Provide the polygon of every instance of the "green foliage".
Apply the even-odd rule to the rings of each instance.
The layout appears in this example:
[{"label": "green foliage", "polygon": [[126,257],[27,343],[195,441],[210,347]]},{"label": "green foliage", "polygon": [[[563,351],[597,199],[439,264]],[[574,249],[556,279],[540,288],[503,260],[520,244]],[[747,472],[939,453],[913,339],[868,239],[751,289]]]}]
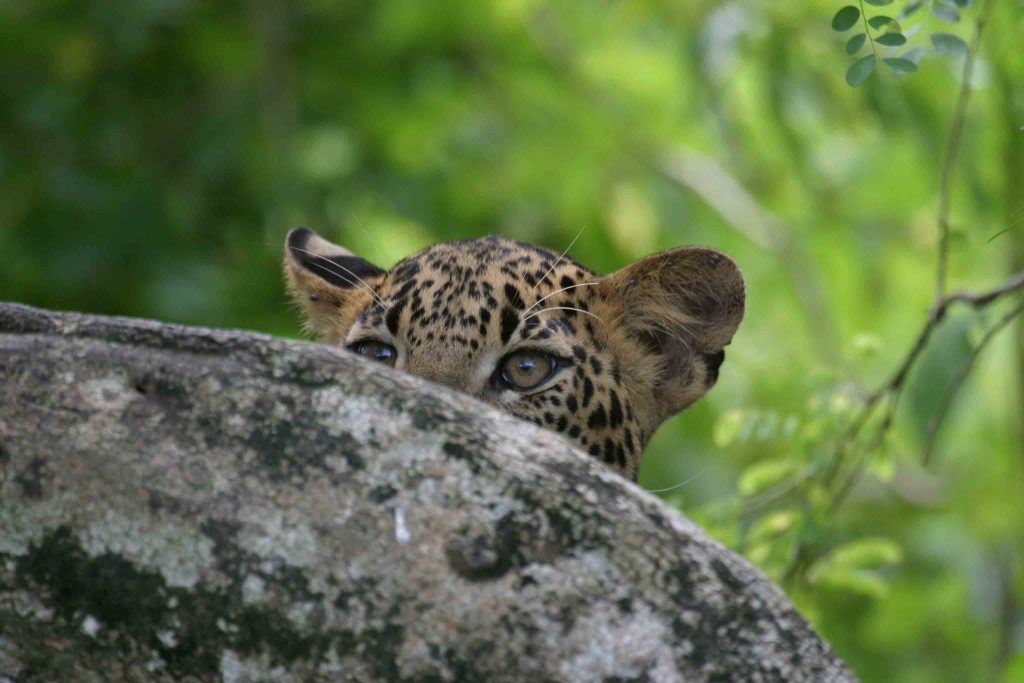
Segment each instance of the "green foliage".
[{"label": "green foliage", "polygon": [[[38,305],[298,335],[299,325],[282,292],[279,271],[284,233],[305,223],[385,267],[427,243],[495,232],[563,249],[584,229],[569,254],[604,272],[655,250],[699,242],[724,249],[743,267],[747,283],[747,314],[710,395],[661,428],[648,448],[639,483],[654,490],[774,577],[865,681],[1022,681],[1024,598],[1022,358],[1019,327],[995,339],[955,398],[930,467],[920,465],[920,451],[941,396],[1002,309],[951,310],[908,379],[883,438],[873,438],[891,406],[883,401],[854,440],[845,439],[871,390],[890,378],[926,318],[934,289],[938,190],[970,32],[983,4],[966,2],[852,3],[838,35],[825,25],[843,2],[766,3],[630,1],[448,0],[442,5],[406,0],[358,3],[265,0],[249,5],[173,0],[124,3],[45,1],[0,4],[0,197],[0,297]],[[1000,2],[987,26],[952,188],[950,288],[982,288],[1023,267],[1024,56],[1019,3]],[[838,75],[865,58],[854,79],[864,87],[851,91]],[[935,8],[961,15],[955,26],[935,15]],[[880,39],[898,34],[908,42],[888,48]],[[670,173],[677,157],[689,174]]]},{"label": "green foliage", "polygon": [[[885,14],[868,16],[855,6],[847,5],[838,10],[831,23],[832,29],[838,32],[846,32],[862,20],[865,32],[854,36],[846,41],[846,55],[857,56],[867,44],[872,54],[859,57],[847,67],[845,80],[852,87],[860,86],[873,74],[879,61],[897,75],[915,72],[925,51],[923,46],[917,45],[897,56],[891,48],[907,45],[911,37],[927,25],[927,19],[918,23],[910,23],[905,30],[900,23],[915,14],[926,5],[930,5],[932,17],[944,22],[957,23],[961,18],[959,9],[968,8],[973,4],[970,0],[910,0],[896,18]],[[967,46],[963,39],[953,34],[936,31],[930,34],[931,47],[936,54],[959,56],[966,54]],[[893,0],[862,0],[869,5],[881,7],[893,4]],[[890,48],[884,55],[880,54],[879,46]]]}]

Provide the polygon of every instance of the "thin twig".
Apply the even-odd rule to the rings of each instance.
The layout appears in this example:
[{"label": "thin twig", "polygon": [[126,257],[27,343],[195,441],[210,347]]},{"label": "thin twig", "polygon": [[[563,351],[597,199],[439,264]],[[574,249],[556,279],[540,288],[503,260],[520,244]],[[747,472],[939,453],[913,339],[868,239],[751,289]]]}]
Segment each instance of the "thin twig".
[{"label": "thin twig", "polygon": [[974,37],[966,55],[962,72],[960,89],[943,165],[940,186],[940,201],[938,217],[939,239],[936,275],[936,301],[941,300],[945,294],[948,264],[949,220],[952,180],[961,141],[971,90],[971,84],[974,66],[982,35],[996,0],[986,0],[976,20]]},{"label": "thin twig", "polygon": [[922,465],[928,466],[932,456],[937,437],[938,431],[949,409],[956,394],[968,376],[979,356],[993,338],[1014,319],[1024,311],[1024,299],[1020,303],[1005,314],[991,327],[987,331],[945,391],[938,407],[928,424],[926,440],[922,455]]}]

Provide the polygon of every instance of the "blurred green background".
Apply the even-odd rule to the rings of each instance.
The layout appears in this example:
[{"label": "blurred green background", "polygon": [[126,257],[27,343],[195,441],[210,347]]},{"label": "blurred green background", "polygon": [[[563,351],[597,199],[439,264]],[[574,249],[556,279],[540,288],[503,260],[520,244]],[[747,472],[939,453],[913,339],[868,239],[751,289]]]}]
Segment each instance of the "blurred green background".
[{"label": "blurred green background", "polygon": [[[748,311],[714,392],[662,428],[651,445],[639,482],[663,496],[770,573],[865,681],[1024,681],[1024,347],[1019,320],[988,347],[954,403],[929,467],[919,464],[923,437],[943,391],[1006,302],[981,312],[955,309],[916,367],[885,441],[864,451],[864,469],[849,499],[835,510],[808,472],[830,454],[862,397],[895,369],[923,323],[933,296],[940,176],[964,58],[926,51],[913,75],[877,74],[857,90],[845,84],[845,39],[828,26],[842,2],[686,1],[390,0],[380,2],[140,0],[0,3],[0,298],[44,306],[297,335],[300,327],[282,292],[278,263],[287,229],[306,224],[385,267],[433,241],[498,232],[561,250],[582,230],[571,254],[606,272],[657,249],[698,242],[733,254],[748,278]],[[1024,2],[1000,0],[983,39],[952,196],[951,285],[986,289],[1024,265],[1024,83]],[[944,24],[925,10],[903,24],[913,45],[928,47],[928,32],[947,31],[969,40],[978,8],[966,6],[960,24]],[[810,566],[790,572],[799,547],[812,549]]]}]

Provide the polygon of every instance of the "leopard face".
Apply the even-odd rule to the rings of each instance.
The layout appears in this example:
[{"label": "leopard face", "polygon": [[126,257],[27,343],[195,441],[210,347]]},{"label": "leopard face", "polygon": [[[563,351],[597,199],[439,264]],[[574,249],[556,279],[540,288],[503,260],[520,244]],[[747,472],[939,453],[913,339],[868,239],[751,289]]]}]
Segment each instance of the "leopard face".
[{"label": "leopard face", "polygon": [[339,345],[369,359],[454,388],[563,435],[622,474],[634,478],[644,447],[657,426],[704,395],[716,381],[725,350],[742,318],[745,299],[743,279],[735,263],[725,255],[707,248],[679,248],[645,257],[611,274],[600,276],[567,257],[538,246],[495,236],[436,244],[384,270],[302,227],[289,233],[285,251],[285,277],[290,294],[305,312],[307,327],[327,343]]}]

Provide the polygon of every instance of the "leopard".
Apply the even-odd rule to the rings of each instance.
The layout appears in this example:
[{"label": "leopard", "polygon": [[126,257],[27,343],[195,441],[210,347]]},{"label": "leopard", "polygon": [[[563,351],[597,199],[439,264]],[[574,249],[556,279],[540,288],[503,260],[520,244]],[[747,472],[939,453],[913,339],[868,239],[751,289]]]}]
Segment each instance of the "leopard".
[{"label": "leopard", "polygon": [[302,226],[286,234],[283,273],[288,293],[301,310],[306,330],[323,342],[346,349],[360,357],[463,392],[511,414],[558,433],[623,476],[635,480],[644,450],[657,427],[704,396],[716,383],[729,345],[745,313],[745,281],[734,259],[709,247],[676,247],[640,258],[609,274],[599,274],[562,252],[505,237],[490,236],[435,243],[385,269]]}]

